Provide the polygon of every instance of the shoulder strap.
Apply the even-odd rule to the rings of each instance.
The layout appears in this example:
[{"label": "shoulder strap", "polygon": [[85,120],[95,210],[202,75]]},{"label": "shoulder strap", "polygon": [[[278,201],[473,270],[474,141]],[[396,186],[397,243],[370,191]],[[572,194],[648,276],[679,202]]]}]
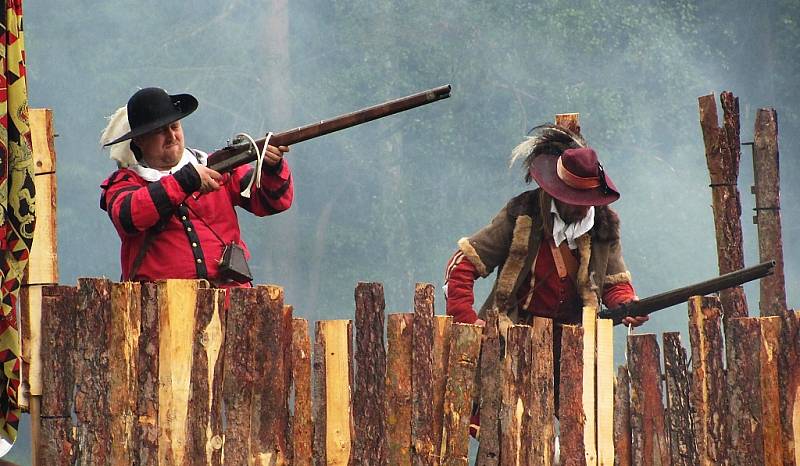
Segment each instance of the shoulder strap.
[{"label": "shoulder strap", "polygon": [[[145,235],[143,243],[131,267],[131,269],[128,275],[127,281],[132,280],[136,275],[140,267],[147,252],[152,244],[156,234],[150,230],[148,230]],[[122,277],[123,281],[126,277]]]}]

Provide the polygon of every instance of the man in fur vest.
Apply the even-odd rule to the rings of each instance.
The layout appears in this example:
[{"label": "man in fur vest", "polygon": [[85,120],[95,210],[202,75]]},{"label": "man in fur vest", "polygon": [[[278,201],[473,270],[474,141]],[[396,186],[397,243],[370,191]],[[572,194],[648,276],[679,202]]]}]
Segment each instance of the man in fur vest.
[{"label": "man in fur vest", "polygon": [[111,147],[111,158],[117,162],[118,169],[102,183],[101,208],[107,212],[121,239],[122,279],[149,281],[168,278],[205,279],[220,287],[250,286],[249,253],[241,235],[235,206],[259,216],[271,215],[289,209],[293,198],[293,185],[289,166],[282,158],[288,147],[267,146],[259,169],[245,164],[223,175],[207,166],[207,153],[186,147],[181,121],[198,107],[197,99],[188,94],[170,95],[161,88],[150,87],[138,91],[112,117],[101,137],[101,144]]},{"label": "man in fur vest", "polygon": [[[512,151],[512,162],[524,158],[525,182],[536,181],[540,188],[525,192],[511,199],[489,224],[471,236],[460,240],[457,251],[447,265],[445,278],[446,312],[457,322],[483,324],[487,309],[498,307],[500,336],[504,338],[512,324],[529,324],[534,316],[548,318],[554,320],[554,368],[557,385],[560,354],[560,324],[580,324],[583,306],[598,306],[601,302],[610,309],[637,298],[622,256],[618,216],[608,205],[619,198],[619,192],[602,167],[594,150],[579,136],[559,126],[543,125],[533,129],[528,138]],[[486,277],[497,269],[497,277],[490,295],[477,314],[473,307],[474,297],[473,286],[476,279]],[[627,317],[623,322],[627,325],[636,326],[643,324],[648,317]]]}]

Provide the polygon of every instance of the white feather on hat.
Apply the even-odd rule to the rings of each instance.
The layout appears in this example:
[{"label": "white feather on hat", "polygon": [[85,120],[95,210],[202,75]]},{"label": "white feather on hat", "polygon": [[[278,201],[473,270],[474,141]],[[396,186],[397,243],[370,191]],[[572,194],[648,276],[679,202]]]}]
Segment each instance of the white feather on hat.
[{"label": "white feather on hat", "polygon": [[[123,106],[118,109],[111,116],[107,117],[108,123],[100,137],[100,145],[102,146],[129,132],[130,128],[127,112],[127,106]],[[130,148],[130,141],[127,140],[110,146],[110,158],[116,161],[119,168],[124,168],[139,164]]]}]

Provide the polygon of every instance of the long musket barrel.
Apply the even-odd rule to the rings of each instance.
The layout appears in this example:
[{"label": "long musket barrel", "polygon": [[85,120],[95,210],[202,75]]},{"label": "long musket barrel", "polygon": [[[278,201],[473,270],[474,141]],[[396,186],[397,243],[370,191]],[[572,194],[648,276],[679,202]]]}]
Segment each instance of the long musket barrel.
[{"label": "long musket barrel", "polygon": [[[294,144],[401,112],[450,97],[451,85],[445,85],[421,92],[325,120],[272,135],[269,143],[273,146]],[[256,160],[257,156],[250,142],[236,142],[209,155],[208,166],[217,171],[222,173]],[[255,141],[259,151],[263,149],[266,137]]]},{"label": "long musket barrel", "polygon": [[615,325],[620,323],[626,316],[645,316],[662,309],[687,301],[692,296],[705,295],[740,285],[747,282],[765,277],[774,273],[775,261],[765,261],[757,265],[731,272],[712,279],[652,296],[639,301],[626,304],[614,309],[604,309],[598,313],[598,318],[612,319]]}]

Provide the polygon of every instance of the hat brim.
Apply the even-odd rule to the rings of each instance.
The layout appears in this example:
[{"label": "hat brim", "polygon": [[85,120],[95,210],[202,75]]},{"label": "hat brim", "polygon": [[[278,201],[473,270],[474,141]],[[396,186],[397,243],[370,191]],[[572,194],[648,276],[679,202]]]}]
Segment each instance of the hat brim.
[{"label": "hat brim", "polygon": [[198,106],[198,102],[196,98],[189,94],[178,94],[174,95],[169,95],[176,110],[175,112],[139,126],[136,128],[108,143],[104,144],[104,147],[116,144],[145,134],[181,119],[194,112]]},{"label": "hat brim", "polygon": [[542,154],[534,159],[531,165],[530,174],[540,187],[554,198],[569,204],[584,206],[598,206],[610,204],[620,198],[620,194],[614,183],[606,173],[605,178],[608,190],[601,187],[584,190],[574,188],[568,185],[557,176],[556,166],[558,157],[550,154]]}]

